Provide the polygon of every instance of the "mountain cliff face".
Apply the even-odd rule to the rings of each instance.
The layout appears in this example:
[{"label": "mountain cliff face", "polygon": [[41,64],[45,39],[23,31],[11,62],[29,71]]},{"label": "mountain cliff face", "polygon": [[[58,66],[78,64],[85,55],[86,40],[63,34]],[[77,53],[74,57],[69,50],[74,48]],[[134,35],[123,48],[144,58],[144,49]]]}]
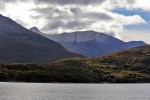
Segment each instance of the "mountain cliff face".
[{"label": "mountain cliff face", "polygon": [[79,56],[79,55],[72,53],[67,50],[61,45],[54,41],[47,38],[43,36],[33,32],[29,30],[18,24],[14,21],[9,18],[0,15],[0,63],[46,63],[57,60],[70,57],[74,57]]},{"label": "mountain cliff face", "polygon": [[79,53],[86,56],[91,57],[99,56],[105,54],[118,50],[123,47],[124,42],[114,38],[110,36],[104,35],[106,34],[99,33],[92,31],[85,31],[81,32],[65,33],[58,35],[49,35],[48,37],[53,40],[56,41],[61,44],[65,47],[77,53]]},{"label": "mountain cliff face", "polygon": [[145,45],[146,45],[145,43],[141,41],[137,41],[125,42],[111,36],[105,35],[107,34],[100,33],[93,31],[77,31],[79,32],[65,33],[60,34],[46,35],[47,34],[43,35],[61,44],[68,49],[74,52],[81,54],[85,56],[92,57],[94,57],[110,53],[116,51],[129,48]]}]

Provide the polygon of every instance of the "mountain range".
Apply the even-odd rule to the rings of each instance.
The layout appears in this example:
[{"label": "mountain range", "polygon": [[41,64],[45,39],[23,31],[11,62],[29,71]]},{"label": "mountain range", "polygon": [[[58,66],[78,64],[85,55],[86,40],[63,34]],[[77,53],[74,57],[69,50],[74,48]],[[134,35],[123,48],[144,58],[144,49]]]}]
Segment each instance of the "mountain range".
[{"label": "mountain range", "polygon": [[56,34],[45,34],[41,32],[40,31],[37,27],[30,28],[31,31],[38,33],[46,37],[59,43],[69,50],[82,55],[89,57],[94,57],[106,54],[111,53],[115,51],[122,50],[124,49],[136,47],[145,45],[147,44],[142,41],[137,41],[125,42],[116,38],[112,36],[107,35],[103,33],[96,32],[91,30],[92,31],[80,31],[68,33]]},{"label": "mountain range", "polygon": [[[0,81],[8,81],[31,82],[64,82],[87,83],[101,83],[105,82],[114,83],[129,83],[146,82],[150,82],[150,45],[148,45],[142,41],[135,41],[125,42],[114,37],[107,35],[103,33],[92,31],[80,31],[68,33],[56,34],[45,34],[41,32],[37,27],[34,27],[29,30],[25,28],[11,19],[7,17],[0,15]],[[86,58],[85,56],[90,57],[92,58]],[[46,64],[50,62],[53,63]]]},{"label": "mountain range", "polygon": [[64,48],[63,46],[56,42],[45,37],[41,35],[31,31],[25,28],[17,23],[11,19],[7,17],[0,15],[0,63],[46,63],[62,59],[70,57],[80,57],[80,55],[75,53],[73,53]]},{"label": "mountain range", "polygon": [[2,15],[0,15],[0,63],[47,63],[66,58],[75,57],[84,57],[82,56],[90,57],[94,57],[110,53],[119,50],[145,45],[145,43],[141,41],[137,41],[125,42],[118,39],[114,37],[107,35],[106,34],[93,31],[79,31],[70,33],[54,34],[45,34],[41,32],[40,31],[37,27],[34,27],[29,30],[17,23],[11,19]]}]

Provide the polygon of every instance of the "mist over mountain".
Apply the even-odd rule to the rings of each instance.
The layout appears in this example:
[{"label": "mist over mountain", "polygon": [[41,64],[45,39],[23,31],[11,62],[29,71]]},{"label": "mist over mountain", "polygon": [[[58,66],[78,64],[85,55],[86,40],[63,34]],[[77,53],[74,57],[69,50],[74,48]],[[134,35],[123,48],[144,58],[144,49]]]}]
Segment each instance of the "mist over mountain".
[{"label": "mist over mountain", "polygon": [[[116,51],[125,49],[130,48],[136,47],[144,45],[146,45],[147,44],[142,41],[137,41],[125,42],[114,37],[107,35],[106,34],[93,31],[79,31],[75,32],[68,33],[56,34],[44,34],[40,32],[40,34],[44,35],[46,37],[59,43],[65,47],[66,48],[72,51],[83,55],[89,57],[94,57],[110,53]],[[36,29],[36,31],[33,31],[39,33],[38,30],[40,29]]]},{"label": "mist over mountain", "polygon": [[0,15],[0,63],[46,63],[54,61],[65,58],[72,57],[76,57],[80,55],[71,52],[67,50],[61,45],[56,42],[45,37],[29,30],[20,25],[11,19]]}]

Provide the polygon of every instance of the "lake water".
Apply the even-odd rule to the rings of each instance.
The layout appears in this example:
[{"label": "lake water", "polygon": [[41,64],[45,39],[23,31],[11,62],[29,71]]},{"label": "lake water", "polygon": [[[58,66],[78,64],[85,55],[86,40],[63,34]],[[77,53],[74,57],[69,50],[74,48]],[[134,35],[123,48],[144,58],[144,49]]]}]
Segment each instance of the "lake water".
[{"label": "lake water", "polygon": [[56,84],[38,83],[2,83],[4,82],[0,83],[0,100],[150,100],[150,84]]}]

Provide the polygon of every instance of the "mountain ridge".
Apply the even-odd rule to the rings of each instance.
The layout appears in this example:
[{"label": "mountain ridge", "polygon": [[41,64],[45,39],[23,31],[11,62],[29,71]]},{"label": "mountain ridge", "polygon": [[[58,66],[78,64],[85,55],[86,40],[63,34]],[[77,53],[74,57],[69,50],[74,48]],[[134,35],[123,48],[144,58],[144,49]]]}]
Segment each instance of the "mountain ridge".
[{"label": "mountain ridge", "polygon": [[0,63],[47,63],[61,59],[71,57],[75,57],[80,56],[80,55],[73,53],[64,48],[61,44],[58,43],[43,36],[29,30],[25,28],[11,19],[3,16],[1,14],[0,19],[0,58]]},{"label": "mountain ridge", "polygon": [[74,52],[81,54],[88,57],[95,57],[106,54],[116,51],[124,49],[136,47],[144,45],[146,45],[147,44],[141,41],[137,41],[125,42],[116,38],[112,36],[107,35],[103,33],[96,32],[92,30],[90,31],[78,31],[69,33],[55,34],[43,34],[42,32],[42,35],[59,43],[69,50],[73,51]]}]

